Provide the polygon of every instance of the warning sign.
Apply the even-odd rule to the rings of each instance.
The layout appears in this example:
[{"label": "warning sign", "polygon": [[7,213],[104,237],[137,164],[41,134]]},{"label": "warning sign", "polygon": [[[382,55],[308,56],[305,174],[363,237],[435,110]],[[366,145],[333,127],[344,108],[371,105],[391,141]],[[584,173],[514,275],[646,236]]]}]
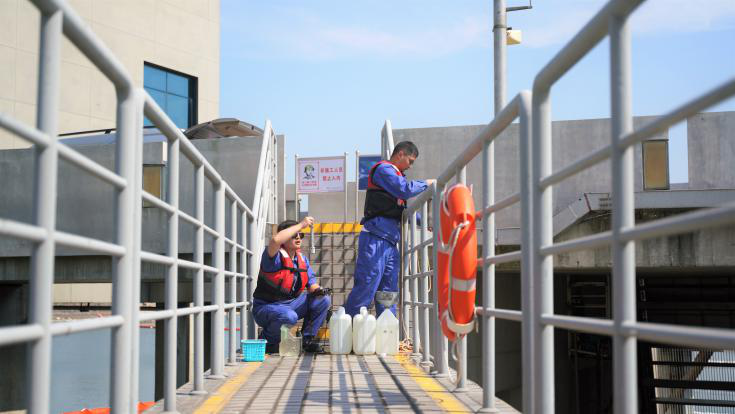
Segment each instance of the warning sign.
[{"label": "warning sign", "polygon": [[297,168],[297,192],[302,193],[341,192],[345,191],[345,178],[346,174],[344,157],[325,157],[321,158],[299,158]]}]

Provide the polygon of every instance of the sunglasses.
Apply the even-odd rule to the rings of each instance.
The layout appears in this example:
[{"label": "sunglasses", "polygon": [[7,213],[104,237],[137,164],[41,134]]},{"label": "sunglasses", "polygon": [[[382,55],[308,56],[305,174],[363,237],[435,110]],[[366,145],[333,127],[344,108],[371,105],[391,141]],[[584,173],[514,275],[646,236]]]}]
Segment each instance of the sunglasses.
[{"label": "sunglasses", "polygon": [[305,239],[306,235],[303,233],[297,233],[291,238],[294,239]]}]

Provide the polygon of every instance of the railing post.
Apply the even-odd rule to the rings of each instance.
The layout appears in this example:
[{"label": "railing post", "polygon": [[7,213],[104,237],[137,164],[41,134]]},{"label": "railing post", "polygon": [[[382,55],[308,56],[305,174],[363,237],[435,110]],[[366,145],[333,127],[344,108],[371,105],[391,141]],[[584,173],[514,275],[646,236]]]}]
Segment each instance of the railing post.
[{"label": "railing post", "polygon": [[552,187],[540,188],[541,179],[550,174],[552,153],[551,140],[551,112],[548,87],[534,88],[532,100],[533,150],[533,196],[532,201],[533,227],[533,251],[532,266],[536,284],[534,288],[534,317],[535,321],[533,338],[535,342],[534,369],[534,407],[538,413],[553,413],[555,400],[554,373],[554,327],[541,322],[541,315],[553,313],[553,256],[542,255],[540,251],[542,246],[549,245],[553,242],[552,215]]},{"label": "railing post", "polygon": [[247,339],[247,321],[246,314],[247,310],[251,305],[248,295],[249,276],[247,272],[248,255],[247,250],[249,249],[247,241],[248,219],[248,215],[246,210],[243,210],[241,217],[241,224],[240,237],[243,248],[240,255],[240,268],[239,272],[243,275],[240,288],[241,301],[245,303],[240,309],[240,340]]},{"label": "railing post", "polygon": [[142,227],[142,203],[143,147],[143,133],[145,100],[143,91],[137,88],[134,92],[136,105],[134,130],[136,134],[135,160],[134,164],[139,167],[135,169],[135,179],[133,183],[135,205],[133,209],[133,265],[130,279],[132,303],[131,313],[131,361],[130,384],[129,412],[134,412],[137,408],[139,396],[140,348],[140,318],[141,275]]},{"label": "railing post", "polygon": [[[196,228],[195,233],[194,259],[200,266],[204,264],[204,231],[203,227],[204,219],[204,168],[201,164],[195,166],[195,189],[194,198],[195,202],[194,211],[196,219],[199,223]],[[199,395],[203,395],[208,393],[204,390],[204,321],[205,313],[201,310],[194,315],[194,370],[193,389],[190,394]],[[200,308],[204,306],[204,269],[200,267],[195,271],[194,282],[194,306]]]},{"label": "railing post", "polygon": [[419,307],[418,284],[418,277],[415,275],[419,273],[418,266],[418,250],[415,250],[417,245],[416,212],[410,214],[410,230],[411,248],[412,250],[410,254],[411,264],[411,273],[413,277],[411,280],[411,286],[412,290],[411,294],[412,324],[412,333],[413,349],[412,356],[416,357],[420,356],[419,349],[421,345],[421,341],[419,327]]},{"label": "railing post", "polygon": [[263,253],[259,251],[259,247],[256,242],[257,226],[256,216],[257,212],[253,210],[254,215],[248,225],[247,238],[248,242],[247,246],[252,252],[248,261],[248,270],[247,274],[249,279],[247,296],[250,303],[248,311],[246,312],[247,324],[247,334],[248,338],[256,338],[257,327],[252,314],[253,302],[253,293],[257,284],[258,270],[258,257]]},{"label": "railing post", "polygon": [[523,224],[523,230],[521,234],[521,304],[523,320],[522,325],[522,385],[523,403],[522,412],[527,413],[534,413],[533,395],[534,379],[533,351],[535,327],[536,320],[534,310],[533,294],[535,287],[532,270],[532,249],[533,221],[532,200],[533,176],[531,122],[532,118],[530,96],[529,91],[521,91],[519,103],[519,128],[520,170],[521,220]]},{"label": "railing post", "polygon": [[[41,19],[37,122],[38,129],[49,136],[49,145],[44,147],[37,145],[35,151],[34,203],[33,212],[34,224],[44,229],[51,235],[56,226],[57,175],[58,156],[57,142],[62,24],[63,15],[59,10],[50,14],[42,13]],[[29,323],[41,325],[43,329],[43,336],[39,339],[29,343],[27,355],[26,406],[31,414],[48,412],[50,408],[51,344],[50,326],[52,322],[55,243],[52,237],[47,237],[44,241],[34,244],[31,259]],[[126,348],[121,348],[120,353],[125,352]],[[127,339],[118,337],[122,341]]]},{"label": "railing post", "polygon": [[622,137],[633,130],[631,94],[631,67],[630,34],[627,15],[614,14],[610,17],[611,111],[611,141],[612,145],[611,162],[613,206],[612,213],[612,243],[613,313],[616,332],[613,338],[613,357],[614,413],[619,414],[637,413],[638,407],[637,382],[637,360],[636,337],[625,335],[623,328],[624,323],[634,323],[636,319],[636,291],[635,242],[622,240],[621,235],[622,230],[635,226],[634,194],[634,147],[630,146],[623,149],[618,144]]},{"label": "railing post", "polygon": [[432,314],[433,334],[435,346],[431,348],[435,350],[435,362],[433,374],[438,377],[447,377],[449,372],[448,361],[448,344],[447,339],[442,333],[438,310],[439,303],[438,298],[438,268],[436,265],[438,262],[438,248],[441,244],[441,240],[439,240],[440,219],[440,203],[442,187],[439,187],[436,183],[432,185],[432,190],[434,194],[433,203],[433,216],[434,238],[433,261],[435,264],[432,276],[432,298],[434,305],[432,308]]},{"label": "railing post", "polygon": [[125,255],[113,259],[113,273],[112,314],[124,317],[124,323],[112,331],[112,365],[110,393],[111,413],[123,413],[128,411],[131,401],[130,379],[132,360],[132,319],[133,289],[131,281],[135,266],[134,214],[131,214],[141,201],[135,198],[136,191],[135,186],[136,169],[142,167],[135,163],[136,139],[142,139],[142,131],[138,129],[136,119],[141,110],[140,103],[133,88],[117,89],[118,98],[116,155],[116,173],[127,180],[127,186],[118,192],[116,203],[115,214],[116,227],[115,234],[116,243],[126,248]]},{"label": "railing post", "polygon": [[[431,347],[430,344],[430,312],[428,307],[429,301],[428,283],[430,276],[425,275],[421,277],[421,284],[420,289],[422,293],[421,297],[423,305],[421,309],[421,330],[422,334],[421,343],[423,347],[423,357],[421,365],[429,368],[432,364],[430,358]],[[421,237],[421,242],[424,243],[428,240],[428,201],[422,204]],[[429,260],[428,245],[424,245],[421,250],[422,254],[420,272],[425,273],[429,271]]]},{"label": "railing post", "polygon": [[403,339],[412,337],[409,330],[411,317],[409,301],[411,300],[411,285],[408,276],[411,272],[411,256],[409,252],[410,246],[410,238],[408,232],[408,222],[411,218],[410,215],[404,214],[401,220],[401,244],[402,248],[399,253],[401,256],[401,272],[400,276],[401,284],[401,326],[403,326],[401,333]]},{"label": "railing post", "polygon": [[[178,258],[179,218],[179,156],[180,140],[168,141],[168,163],[167,202],[173,207],[173,211],[168,218],[168,229],[167,254],[174,262],[168,266],[165,282],[165,308],[176,312],[178,305],[178,267],[177,262]],[[176,391],[178,318],[175,314],[164,321],[164,404],[164,412],[176,412]]]},{"label": "railing post", "polygon": [[[230,250],[230,271],[233,272],[229,278],[229,302],[234,305],[237,301],[237,261],[238,254],[237,253],[237,204],[235,200],[232,200],[231,207],[231,238],[232,242]],[[228,365],[234,365],[237,363],[236,352],[237,330],[236,315],[237,309],[233,306],[229,311],[229,333],[228,337],[229,341],[229,346]]]},{"label": "railing post", "polygon": [[214,267],[218,270],[214,278],[212,285],[212,303],[218,306],[217,310],[213,312],[211,358],[211,373],[210,378],[224,378],[224,333],[225,273],[225,243],[224,239],[225,225],[225,186],[224,182],[220,180],[216,184],[214,209],[215,217],[215,229],[217,236],[215,241],[214,262]]},{"label": "railing post", "polygon": [[[483,406],[480,412],[497,412],[495,401],[495,318],[486,311],[481,316],[482,329],[482,362],[483,400]],[[495,308],[495,265],[490,263],[487,259],[495,255],[495,212],[483,216],[483,242],[482,255],[484,259],[482,268],[483,282],[482,303],[485,310]],[[495,200],[494,193],[495,189],[494,170],[494,141],[484,142],[482,155],[483,195],[482,211],[494,204]],[[496,0],[496,5],[504,2]],[[496,113],[501,109],[496,107]]]},{"label": "railing post", "polygon": [[[467,345],[467,335],[457,339],[458,343],[458,359],[457,363],[458,383],[455,392],[465,392],[468,390],[467,385],[467,354],[468,350]],[[457,175],[457,182],[466,186],[467,180],[467,170],[466,165],[458,170]]]}]

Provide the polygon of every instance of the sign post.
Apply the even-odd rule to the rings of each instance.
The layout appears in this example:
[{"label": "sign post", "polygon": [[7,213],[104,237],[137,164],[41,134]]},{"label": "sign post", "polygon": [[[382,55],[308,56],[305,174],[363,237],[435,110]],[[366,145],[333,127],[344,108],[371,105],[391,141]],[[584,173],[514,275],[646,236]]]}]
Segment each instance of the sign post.
[{"label": "sign post", "polygon": [[343,173],[344,181],[343,179],[344,187],[344,198],[343,225],[343,233],[344,231],[344,226],[346,225],[347,221],[347,210],[348,196],[347,191],[346,172],[346,168],[348,152],[344,152],[343,154],[344,158],[343,163],[344,166],[343,171],[344,169]]},{"label": "sign post", "polygon": [[355,161],[356,159],[355,169],[355,222],[361,221],[358,216],[359,210],[359,173],[360,175],[359,166],[359,151],[355,151]]},{"label": "sign post", "polygon": [[[295,184],[295,196],[294,202],[295,208],[295,215],[294,220],[298,222],[300,221],[299,218],[300,209],[299,204],[299,188],[298,184]],[[298,154],[295,154],[295,182],[298,183],[299,171],[298,169],[299,163],[299,159]]]}]

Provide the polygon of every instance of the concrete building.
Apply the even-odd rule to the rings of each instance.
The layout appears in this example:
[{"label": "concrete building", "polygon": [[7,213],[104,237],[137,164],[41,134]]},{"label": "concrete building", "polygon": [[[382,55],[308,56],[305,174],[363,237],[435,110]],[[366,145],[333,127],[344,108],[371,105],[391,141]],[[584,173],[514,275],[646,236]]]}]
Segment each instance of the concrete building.
[{"label": "concrete building", "polygon": [[[144,86],[181,128],[187,128],[199,122],[219,118],[220,18],[220,0],[195,0],[185,1],[163,0],[70,0],[70,4],[128,70],[136,84]],[[28,0],[2,0],[0,4],[0,111],[31,125],[35,124],[36,110],[40,13]],[[62,53],[59,128],[59,134],[82,131],[114,128],[116,99],[113,85],[65,38],[62,44]],[[28,147],[29,143],[0,130],[0,149]]]}]

